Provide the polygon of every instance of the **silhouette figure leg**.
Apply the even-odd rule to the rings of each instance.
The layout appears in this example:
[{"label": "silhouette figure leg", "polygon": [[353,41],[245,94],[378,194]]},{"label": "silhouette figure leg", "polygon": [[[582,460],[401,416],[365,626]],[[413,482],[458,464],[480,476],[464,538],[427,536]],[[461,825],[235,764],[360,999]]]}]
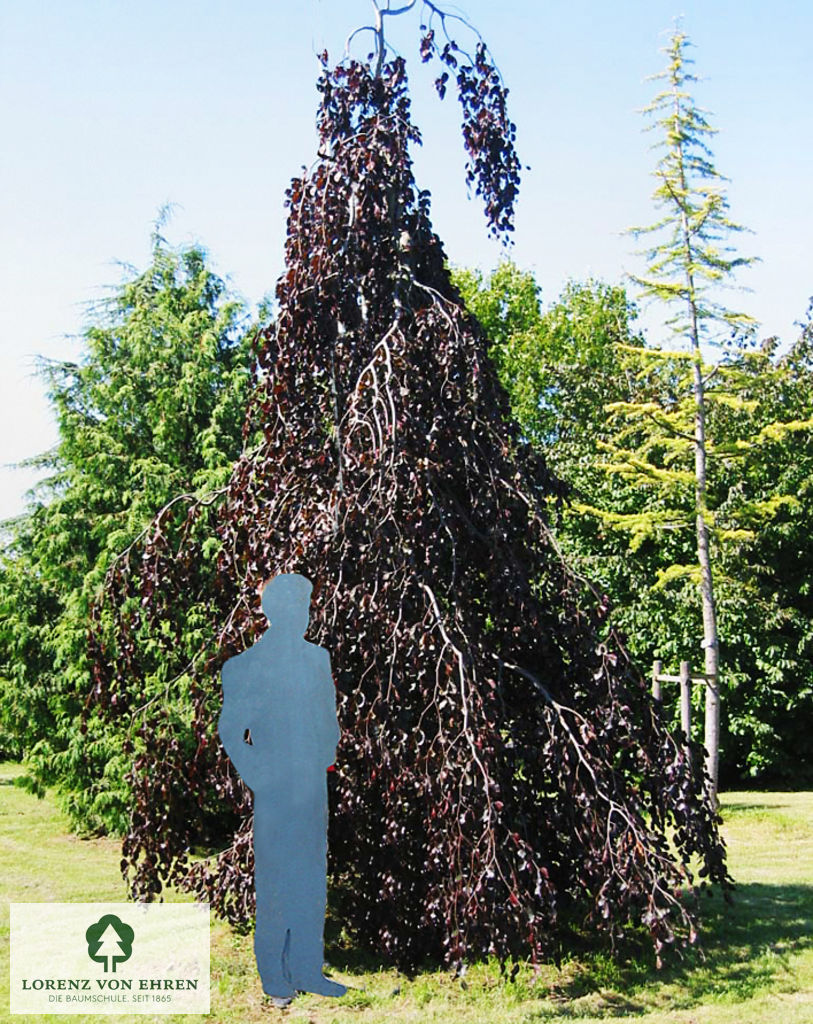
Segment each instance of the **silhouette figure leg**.
[{"label": "silhouette figure leg", "polygon": [[292,872],[291,887],[297,903],[296,924],[291,936],[291,966],[294,988],[329,996],[340,996],[346,991],[345,987],[323,976],[324,956],[323,938],[327,896],[326,872],[327,864],[327,803],[326,784],[320,780],[315,789],[315,794],[324,800],[324,814],[312,812],[301,816],[295,829],[297,855],[295,868]]},{"label": "silhouette figure leg", "polygon": [[275,811],[268,797],[254,793],[254,840],[256,919],[254,945],[255,954],[264,992],[271,996],[282,999],[294,997],[295,991],[287,961],[290,942],[287,908],[280,892],[284,877],[281,873],[281,846],[274,834]]},{"label": "silhouette figure leg", "polygon": [[[325,977],[322,972],[324,963],[323,940],[327,891],[326,878],[327,856],[327,804],[326,781],[315,787],[303,787],[311,802],[311,807],[303,806],[302,800],[283,799],[282,794],[254,794],[254,842],[256,903],[255,954],[264,992],[278,998],[291,998],[297,990],[338,997],[346,991],[345,987]],[[323,802],[323,813],[315,812],[312,805],[314,797]]]}]

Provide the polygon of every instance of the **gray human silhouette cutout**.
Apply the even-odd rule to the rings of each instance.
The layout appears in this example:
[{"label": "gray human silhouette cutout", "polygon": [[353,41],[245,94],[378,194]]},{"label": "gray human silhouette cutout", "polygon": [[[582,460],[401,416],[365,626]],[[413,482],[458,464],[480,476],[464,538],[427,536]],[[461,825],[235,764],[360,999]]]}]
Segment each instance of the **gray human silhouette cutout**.
[{"label": "gray human silhouette cutout", "polygon": [[327,825],[327,769],[334,761],[340,733],[337,721],[335,692],[328,651],[302,639],[309,623],[310,582],[298,573],[275,576],[262,591],[262,608],[271,626],[253,646],[225,662],[222,669],[223,705],[219,721],[219,737],[236,770],[254,795],[254,863],[256,903],[255,954],[264,992],[280,1001],[292,998],[297,990],[332,996],[342,995],[347,989],[323,976],[323,939],[326,904]]}]

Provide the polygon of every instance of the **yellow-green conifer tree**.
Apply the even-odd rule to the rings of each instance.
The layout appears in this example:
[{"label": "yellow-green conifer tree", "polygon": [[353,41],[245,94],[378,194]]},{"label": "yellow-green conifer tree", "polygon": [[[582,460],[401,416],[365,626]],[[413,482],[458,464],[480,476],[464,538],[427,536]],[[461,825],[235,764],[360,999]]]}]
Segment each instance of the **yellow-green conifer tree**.
[{"label": "yellow-green conifer tree", "polygon": [[[652,198],[661,216],[653,225],[633,229],[632,234],[652,239],[646,250],[647,268],[641,276],[633,276],[643,296],[665,302],[672,311],[668,324],[688,358],[693,419],[689,432],[650,409],[647,414],[659,420],[667,436],[680,447],[688,440],[694,455],[693,475],[697,562],[702,609],[705,671],[708,677],[705,738],[712,791],[716,795],[720,720],[719,691],[719,648],[709,531],[711,517],[707,500],[707,378],[702,347],[754,327],[753,319],[718,303],[719,290],[737,270],[753,261],[736,254],[728,239],[744,229],[729,219],[724,177],[716,170],[708,141],[715,132],[689,91],[696,78],[689,70],[693,62],[687,55],[689,40],[684,32],[676,28],[666,49],[668,65],[655,79],[665,84],[643,113],[653,119],[649,128],[659,134],[656,147],[662,151],[654,173],[658,182]],[[645,457],[636,459],[643,474],[655,472]],[[682,469],[657,470],[679,474],[677,484],[686,479]]]}]

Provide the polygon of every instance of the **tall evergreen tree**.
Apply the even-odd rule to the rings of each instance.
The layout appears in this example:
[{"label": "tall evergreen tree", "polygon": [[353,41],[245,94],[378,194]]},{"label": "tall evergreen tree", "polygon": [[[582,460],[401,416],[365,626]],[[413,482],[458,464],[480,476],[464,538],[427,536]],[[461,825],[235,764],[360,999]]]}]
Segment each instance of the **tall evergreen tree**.
[{"label": "tall evergreen tree", "polygon": [[743,229],[729,219],[723,177],[715,168],[708,142],[714,131],[689,91],[696,79],[689,69],[693,61],[686,55],[690,40],[676,28],[666,49],[669,64],[655,79],[666,83],[644,112],[655,120],[650,127],[660,135],[656,146],[663,150],[654,173],[658,183],[652,198],[663,216],[651,226],[632,229],[635,236],[652,235],[654,239],[646,251],[648,266],[645,274],[633,277],[644,297],[653,297],[669,305],[674,311],[668,324],[690,355],[694,406],[694,503],[697,555],[702,606],[705,671],[708,676],[706,711],[706,746],[713,794],[717,789],[720,718],[719,683],[719,643],[709,533],[709,513],[707,497],[707,407],[702,345],[719,339],[721,330],[727,334],[754,326],[750,317],[723,307],[715,296],[737,269],[753,261],[737,255],[726,240]]},{"label": "tall evergreen tree", "polygon": [[120,738],[93,720],[82,727],[81,718],[93,684],[87,649],[90,606],[113,560],[134,540],[166,502],[182,492],[203,493],[222,485],[242,447],[241,429],[250,376],[243,307],[229,296],[223,282],[210,270],[199,246],[173,251],[155,231],[149,268],[130,276],[94,314],[84,334],[85,351],[79,363],[49,362],[42,368],[58,427],[57,447],[40,460],[49,475],[36,490],[23,517],[8,526],[0,573],[0,715],[8,742],[25,759],[34,783],[59,786],[74,818],[82,827],[123,829],[127,819],[127,756]]}]

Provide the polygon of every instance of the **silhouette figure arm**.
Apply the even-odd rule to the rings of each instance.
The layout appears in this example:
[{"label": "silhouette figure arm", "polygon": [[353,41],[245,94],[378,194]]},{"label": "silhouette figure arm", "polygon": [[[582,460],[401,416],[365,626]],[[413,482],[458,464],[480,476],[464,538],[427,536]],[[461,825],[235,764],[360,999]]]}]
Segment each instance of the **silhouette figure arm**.
[{"label": "silhouette figure arm", "polygon": [[245,737],[248,726],[238,688],[239,684],[232,678],[236,667],[231,664],[236,658],[230,660],[224,664],[221,675],[223,692],[223,702],[218,724],[218,732],[222,745],[240,776],[248,786],[252,788],[253,769],[257,763],[257,751],[254,746],[246,742]]}]

